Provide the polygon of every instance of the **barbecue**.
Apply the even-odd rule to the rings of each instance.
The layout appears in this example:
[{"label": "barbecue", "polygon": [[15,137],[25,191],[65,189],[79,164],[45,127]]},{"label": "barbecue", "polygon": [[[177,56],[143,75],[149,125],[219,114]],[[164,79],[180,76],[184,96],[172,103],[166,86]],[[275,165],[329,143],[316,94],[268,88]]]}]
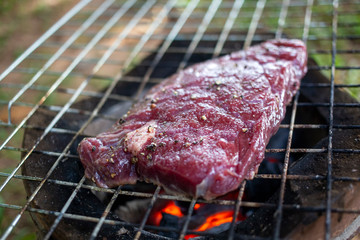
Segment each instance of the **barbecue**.
[{"label": "barbecue", "polygon": [[169,78],[162,83],[153,87],[141,102],[135,105],[112,129],[93,138],[85,138],[78,147],[79,156],[85,168],[86,175],[100,186],[109,187],[135,183],[138,178],[160,185],[166,190],[196,197],[203,197],[208,200],[225,194],[237,188],[244,179],[252,179],[264,157],[264,150],[271,136],[274,135],[285,115],[285,108],[299,87],[301,78],[305,75],[307,57],[305,45],[300,40],[273,40],[250,48],[246,51],[240,51],[190,67]]},{"label": "barbecue", "polygon": [[[7,131],[0,144],[0,154],[14,152],[18,154],[18,165],[7,172],[0,172],[2,179],[0,190],[5,195],[12,183],[23,183],[26,190],[22,202],[0,202],[0,206],[14,216],[4,228],[2,239],[12,238],[21,228],[21,220],[31,215],[41,239],[167,239],[267,239],[271,238],[316,239],[351,239],[359,233],[359,149],[360,140],[359,124],[360,114],[358,101],[360,84],[348,81],[359,75],[358,49],[359,5],[350,1],[241,1],[145,1],[97,1],[83,0],[78,3],[0,75],[0,88],[10,93],[1,102],[8,115],[8,119],[1,119],[0,128]],[[138,102],[151,87],[188,66],[275,38],[297,38],[306,43],[308,50],[308,72],[301,82],[300,90],[287,108],[286,115],[277,134],[272,138],[266,149],[265,158],[253,180],[245,180],[238,188],[226,195],[212,200],[207,200],[168,194],[162,187],[145,182],[108,189],[98,187],[86,178],[77,153],[77,146],[84,137],[92,137],[106,130],[126,112],[133,103]],[[11,115],[18,106],[27,107],[26,117],[15,123]],[[35,101],[29,97],[34,92],[41,96]]]}]

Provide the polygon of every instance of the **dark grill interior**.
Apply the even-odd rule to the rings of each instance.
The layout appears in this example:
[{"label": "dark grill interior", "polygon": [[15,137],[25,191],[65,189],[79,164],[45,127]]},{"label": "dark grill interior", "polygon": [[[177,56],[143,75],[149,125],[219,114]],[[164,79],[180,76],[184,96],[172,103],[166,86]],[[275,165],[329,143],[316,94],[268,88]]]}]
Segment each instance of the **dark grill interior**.
[{"label": "dark grill interior", "polygon": [[[26,191],[19,202],[0,201],[0,207],[13,217],[2,230],[2,239],[15,237],[21,229],[21,221],[30,214],[36,224],[40,238],[45,239],[171,239],[183,239],[190,234],[196,234],[201,239],[278,239],[282,238],[303,239],[354,238],[360,230],[359,188],[360,174],[360,113],[358,100],[360,96],[360,42],[360,5],[354,1],[237,0],[233,1],[112,1],[81,1],[41,37],[0,75],[0,109],[8,113],[8,119],[0,120],[0,159],[17,163],[0,172],[0,192],[5,196],[13,184],[24,184]],[[122,186],[116,189],[103,189],[95,186],[85,178],[75,148],[83,137],[93,135],[110,127],[150,87],[188,65],[235,51],[266,40],[279,37],[299,38],[307,43],[309,56],[309,70],[294,101],[287,109],[287,115],[278,133],[267,147],[266,160],[254,180],[244,182],[231,198],[208,201],[165,194],[160,187],[142,183],[132,186]],[[199,203],[211,206],[226,206],[234,210],[234,219],[240,214],[247,214],[246,219],[238,222],[234,220],[219,231],[196,232],[191,228],[196,212],[193,207]],[[184,217],[176,228],[172,225],[152,226],[147,221],[159,205],[173,199],[183,209]],[[146,202],[139,221],[135,223],[125,222],[117,215],[116,208],[132,201],[142,199]],[[268,159],[277,159],[276,166],[269,163]],[[20,110],[22,117],[15,117]]]}]

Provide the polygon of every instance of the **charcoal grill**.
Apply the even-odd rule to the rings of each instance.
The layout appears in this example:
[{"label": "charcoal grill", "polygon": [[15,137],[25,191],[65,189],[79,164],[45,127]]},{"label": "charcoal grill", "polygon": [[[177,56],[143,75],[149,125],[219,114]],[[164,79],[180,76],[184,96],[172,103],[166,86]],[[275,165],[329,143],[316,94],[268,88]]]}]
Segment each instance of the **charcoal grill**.
[{"label": "charcoal grill", "polygon": [[[0,160],[16,162],[10,169],[1,169],[1,194],[5,197],[12,185],[23,182],[26,190],[20,201],[2,201],[0,205],[11,218],[2,230],[2,239],[14,238],[21,229],[21,221],[31,214],[40,238],[49,239],[165,239],[173,238],[182,239],[188,234],[195,234],[189,227],[196,203],[212,204],[233,207],[235,220],[240,209],[252,209],[253,213],[241,222],[232,221],[224,231],[196,233],[199,239],[276,239],[284,238],[303,239],[352,239],[360,230],[359,188],[360,174],[360,105],[355,99],[360,97],[359,70],[360,4],[353,1],[308,0],[304,1],[287,0],[183,1],[169,0],[149,1],[81,0],[22,54],[0,75],[1,111],[8,116],[0,120],[0,130],[6,134],[1,136]],[[218,199],[210,201],[170,195],[163,192],[161,187],[123,186],[116,189],[102,189],[85,180],[75,147],[82,138],[106,129],[151,87],[173,73],[191,64],[234,51],[269,39],[282,37],[300,38],[307,43],[309,55],[309,71],[302,82],[301,89],[288,109],[287,116],[279,129],[286,137],[279,137],[281,144],[273,141],[266,150],[266,155],[277,154],[282,161],[280,173],[257,173],[255,180],[273,181],[276,185],[266,200],[242,198],[250,181],[243,182],[237,191],[234,199]],[[185,216],[181,227],[148,226],[147,220],[157,203],[165,200],[174,200],[185,203]],[[130,199],[148,199],[145,213],[137,224],[124,221],[114,213],[114,206]],[[176,235],[158,234],[166,232]]]}]

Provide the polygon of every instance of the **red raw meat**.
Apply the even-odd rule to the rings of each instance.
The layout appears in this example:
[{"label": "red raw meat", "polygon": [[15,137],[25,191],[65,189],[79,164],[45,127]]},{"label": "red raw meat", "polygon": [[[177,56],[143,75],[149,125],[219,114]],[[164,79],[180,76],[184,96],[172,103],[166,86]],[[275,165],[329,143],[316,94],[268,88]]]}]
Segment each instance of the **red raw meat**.
[{"label": "red raw meat", "polygon": [[300,85],[300,80],[306,72],[307,53],[305,45],[299,40],[283,40],[268,41],[248,49],[191,66],[152,88],[144,100],[132,107],[126,116],[109,131],[101,134],[94,138],[85,138],[78,147],[80,158],[85,168],[85,175],[102,187],[113,187],[124,184],[133,184],[138,180],[142,180],[163,186],[168,192],[209,199],[225,194],[237,188],[244,179],[252,179],[264,157],[265,148],[271,136],[275,134],[285,114],[285,109]]}]

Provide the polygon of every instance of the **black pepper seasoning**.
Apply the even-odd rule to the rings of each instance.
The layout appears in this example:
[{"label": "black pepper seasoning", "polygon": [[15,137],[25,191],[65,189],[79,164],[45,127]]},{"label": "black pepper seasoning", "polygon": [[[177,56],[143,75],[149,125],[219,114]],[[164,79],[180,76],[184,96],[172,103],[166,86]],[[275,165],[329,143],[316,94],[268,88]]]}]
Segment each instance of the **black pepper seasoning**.
[{"label": "black pepper seasoning", "polygon": [[146,146],[146,149],[150,151],[154,152],[157,146],[155,143],[151,143],[151,144]]}]

